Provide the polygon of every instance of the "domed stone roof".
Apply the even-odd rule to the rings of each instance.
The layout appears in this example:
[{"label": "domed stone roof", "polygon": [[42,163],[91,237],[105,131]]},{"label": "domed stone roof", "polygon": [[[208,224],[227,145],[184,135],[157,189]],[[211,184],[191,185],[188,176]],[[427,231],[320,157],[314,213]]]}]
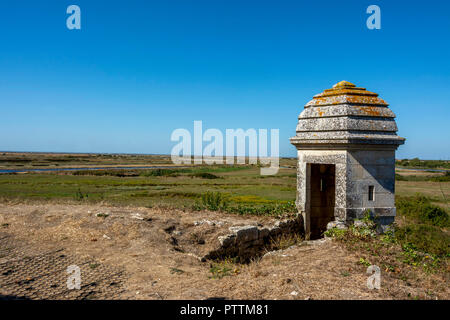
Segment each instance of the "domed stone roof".
[{"label": "domed stone roof", "polygon": [[396,115],[388,108],[388,104],[375,93],[366,90],[346,81],[341,81],[323,92],[314,96],[312,100],[308,102],[298,118],[298,123],[295,136],[290,139],[292,144],[310,149],[313,145],[322,147],[333,145],[341,146],[358,144],[385,145],[397,146],[404,143],[405,139],[396,135],[397,127],[394,119]]}]

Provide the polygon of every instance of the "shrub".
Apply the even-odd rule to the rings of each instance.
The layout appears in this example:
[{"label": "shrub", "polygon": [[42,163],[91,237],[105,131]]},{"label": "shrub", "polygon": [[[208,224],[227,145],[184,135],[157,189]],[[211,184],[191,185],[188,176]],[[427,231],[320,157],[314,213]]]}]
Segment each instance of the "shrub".
[{"label": "shrub", "polygon": [[200,178],[207,179],[218,179],[219,177],[219,176],[206,172],[197,172],[199,173],[194,173],[189,176]]},{"label": "shrub", "polygon": [[207,192],[202,195],[202,203],[205,208],[212,211],[225,210],[228,206],[228,200],[224,197],[222,193],[218,192]]},{"label": "shrub", "polygon": [[408,246],[421,251],[443,257],[445,256],[449,257],[450,253],[449,249],[450,243],[450,235],[436,227],[423,224],[411,224],[406,226],[397,228],[395,235],[396,238],[403,247]]},{"label": "shrub", "polygon": [[432,204],[429,198],[421,195],[416,195],[415,197],[405,198],[398,198],[396,202],[396,206],[399,213],[406,216],[417,220],[422,223],[429,224],[436,226],[443,227],[449,227],[450,223],[449,218],[447,212],[443,209],[439,207]]},{"label": "shrub", "polygon": [[433,177],[429,180],[436,182],[449,182],[450,180],[450,171],[445,171],[447,172],[443,175],[435,177]]},{"label": "shrub", "polygon": [[328,237],[332,237],[337,239],[339,240],[344,238],[347,233],[347,230],[345,229],[332,228],[327,230],[324,233],[324,235]]},{"label": "shrub", "polygon": [[88,199],[88,195],[87,193],[83,193],[79,188],[75,194],[75,199],[79,201],[86,200]]},{"label": "shrub", "polygon": [[179,176],[179,173],[183,170],[177,169],[164,169],[158,168],[160,169],[155,169],[142,172],[140,175],[143,176],[147,177],[150,176],[169,176],[174,177]]},{"label": "shrub", "polygon": [[[394,225],[384,234],[379,236],[374,233],[376,218],[372,218],[367,214],[362,220],[363,224],[351,225],[348,229],[342,230],[334,228],[325,232],[325,236],[330,236],[343,243],[352,250],[356,249],[371,253],[371,259],[378,259],[378,263],[384,263],[387,269],[392,269],[391,262],[392,258],[409,265],[423,267],[425,271],[435,271],[442,267],[446,267],[446,260],[450,255],[450,234],[441,226],[448,225],[448,216],[445,210],[432,205],[427,197],[418,195],[410,198],[397,198],[397,211],[409,219],[404,219],[401,226]],[[360,263],[366,265],[366,259],[361,259]]]}]

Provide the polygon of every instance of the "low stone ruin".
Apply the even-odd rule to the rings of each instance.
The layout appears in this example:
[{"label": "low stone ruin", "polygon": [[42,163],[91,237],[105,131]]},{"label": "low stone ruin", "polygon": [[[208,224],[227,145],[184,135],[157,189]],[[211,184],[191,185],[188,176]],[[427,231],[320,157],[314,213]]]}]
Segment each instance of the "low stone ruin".
[{"label": "low stone ruin", "polygon": [[284,235],[303,234],[303,217],[300,215],[295,218],[277,221],[273,226],[267,227],[261,227],[249,225],[243,226],[233,226],[229,228],[230,233],[229,234],[218,237],[219,247],[205,255],[202,260],[212,259],[213,260],[228,257],[236,257],[239,262],[247,262],[252,258],[260,256],[264,253],[265,248],[269,245],[271,240],[279,236]]}]

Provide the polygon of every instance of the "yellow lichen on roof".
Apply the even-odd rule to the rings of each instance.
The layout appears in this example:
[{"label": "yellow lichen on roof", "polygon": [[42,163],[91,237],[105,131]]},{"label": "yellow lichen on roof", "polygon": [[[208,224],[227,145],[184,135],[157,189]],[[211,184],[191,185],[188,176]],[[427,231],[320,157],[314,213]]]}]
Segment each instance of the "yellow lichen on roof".
[{"label": "yellow lichen on roof", "polygon": [[328,89],[324,90],[324,92],[314,96],[315,97],[338,96],[336,95],[352,95],[371,96],[379,96],[376,93],[368,91],[363,88],[350,88],[352,89],[344,88],[340,88],[338,89]]},{"label": "yellow lichen on roof", "polygon": [[333,88],[348,87],[355,87],[357,86],[347,81],[344,80],[339,82],[334,85],[333,84]]},{"label": "yellow lichen on roof", "polygon": [[364,88],[356,87],[356,85],[351,83],[347,81],[341,81],[337,83],[331,88],[324,90],[325,91],[314,96],[313,99],[304,107],[317,106],[335,105],[342,104],[350,104],[376,106],[389,106],[383,99],[379,98],[377,93],[372,92],[368,91]]}]

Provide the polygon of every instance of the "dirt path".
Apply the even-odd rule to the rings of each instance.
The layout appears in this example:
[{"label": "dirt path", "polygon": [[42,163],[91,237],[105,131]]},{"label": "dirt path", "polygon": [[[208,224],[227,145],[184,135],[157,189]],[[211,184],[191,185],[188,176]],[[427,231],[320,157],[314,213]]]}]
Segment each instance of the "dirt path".
[{"label": "dirt path", "polygon": [[[210,262],[201,262],[199,258],[216,245],[218,235],[226,234],[229,227],[234,225],[265,224],[273,222],[270,218],[247,218],[216,213],[140,208],[123,208],[97,205],[29,204],[0,204],[0,295],[7,297],[74,299],[203,299],[213,298],[246,299],[405,299],[412,297],[449,298],[445,283],[436,283],[436,293],[431,296],[422,283],[408,283],[382,273],[381,290],[368,290],[366,268],[358,264],[358,255],[350,252],[331,240],[307,243],[269,254],[251,264],[234,266],[229,275],[219,279],[211,277]],[[67,266],[71,264],[80,265],[82,280],[82,290],[66,290]]]}]

